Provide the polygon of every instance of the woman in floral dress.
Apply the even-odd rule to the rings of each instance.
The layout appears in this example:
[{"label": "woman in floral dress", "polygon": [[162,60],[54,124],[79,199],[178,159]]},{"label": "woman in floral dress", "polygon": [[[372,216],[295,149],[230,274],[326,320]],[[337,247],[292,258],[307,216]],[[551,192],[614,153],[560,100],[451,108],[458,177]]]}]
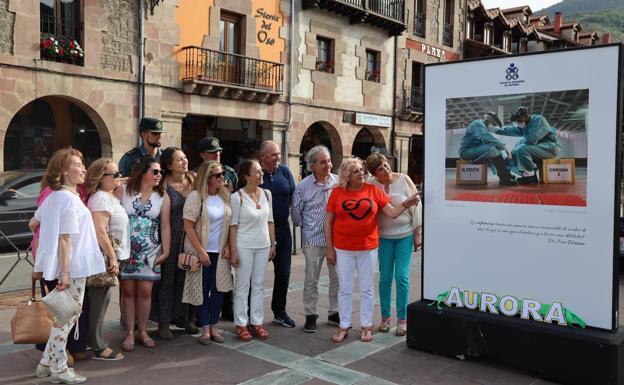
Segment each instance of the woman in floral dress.
[{"label": "woman in floral dress", "polygon": [[170,202],[162,187],[162,171],[158,162],[152,157],[143,157],[133,168],[122,198],[122,204],[129,217],[130,237],[130,258],[121,262],[119,278],[121,283],[123,312],[127,335],[122,344],[122,350],[127,351],[134,350],[135,337],[134,332],[135,319],[138,330],[137,341],[142,345],[149,348],[154,348],[156,344],[147,333],[147,322],[150,311],[153,282],[160,279],[160,266],[169,256],[171,234],[170,233]]}]

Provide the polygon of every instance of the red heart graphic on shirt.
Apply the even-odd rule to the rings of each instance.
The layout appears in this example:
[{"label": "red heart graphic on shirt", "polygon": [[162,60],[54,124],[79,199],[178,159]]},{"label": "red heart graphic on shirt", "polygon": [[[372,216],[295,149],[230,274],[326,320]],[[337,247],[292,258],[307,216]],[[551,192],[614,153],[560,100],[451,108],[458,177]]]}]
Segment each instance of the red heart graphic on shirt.
[{"label": "red heart graphic on shirt", "polygon": [[369,198],[363,198],[356,201],[355,199],[351,199],[343,201],[342,206],[343,210],[347,212],[349,216],[356,220],[362,220],[371,212],[373,204]]}]

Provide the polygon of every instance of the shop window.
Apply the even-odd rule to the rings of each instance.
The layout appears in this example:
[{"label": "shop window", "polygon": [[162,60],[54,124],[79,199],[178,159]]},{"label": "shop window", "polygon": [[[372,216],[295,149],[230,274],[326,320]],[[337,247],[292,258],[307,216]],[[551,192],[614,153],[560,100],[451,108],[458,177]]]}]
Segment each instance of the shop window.
[{"label": "shop window", "polygon": [[333,52],[333,48],[334,44],[332,39],[321,37],[317,37],[316,41],[317,45],[317,51],[316,70],[325,72],[330,73],[334,73],[335,69],[335,65]]},{"label": "shop window", "polygon": [[73,64],[82,65],[84,60],[84,52],[82,48],[82,17],[80,0],[40,0],[40,43],[41,59],[62,62]]},{"label": "shop window", "polygon": [[367,48],[366,53],[366,80],[376,82],[380,82],[380,51],[368,50]]}]

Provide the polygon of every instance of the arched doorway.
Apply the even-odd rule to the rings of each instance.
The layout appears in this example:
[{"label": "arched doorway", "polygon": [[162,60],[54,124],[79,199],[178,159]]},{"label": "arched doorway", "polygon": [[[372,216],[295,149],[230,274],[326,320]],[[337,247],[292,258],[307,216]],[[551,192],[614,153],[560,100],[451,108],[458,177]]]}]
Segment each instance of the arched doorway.
[{"label": "arched doorway", "polygon": [[388,151],[382,133],[376,128],[364,127],[357,134],[352,147],[352,155],[364,160],[369,155],[374,152],[379,152],[387,156],[388,156]]},{"label": "arched doorway", "polygon": [[333,165],[333,171],[337,170],[342,160],[342,145],[336,129],[330,124],[326,122],[316,122],[308,127],[301,141],[300,148],[300,174],[302,179],[309,174],[309,173],[305,159],[308,151],[313,147],[319,145],[324,145],[329,149]]},{"label": "arched doorway", "polygon": [[49,159],[54,151],[70,145],[83,153],[86,165],[102,156],[102,144],[98,130],[95,124],[84,109],[70,99],[62,97],[51,96],[37,99],[22,107],[10,122],[5,138],[4,151],[4,170],[29,169],[45,168]]}]

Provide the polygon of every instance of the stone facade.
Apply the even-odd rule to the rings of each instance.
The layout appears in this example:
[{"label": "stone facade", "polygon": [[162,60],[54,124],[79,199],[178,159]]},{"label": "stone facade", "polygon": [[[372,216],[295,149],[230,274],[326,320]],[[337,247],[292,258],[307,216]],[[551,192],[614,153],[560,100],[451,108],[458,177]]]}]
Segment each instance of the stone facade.
[{"label": "stone facade", "polygon": [[102,5],[107,15],[106,29],[101,32],[101,40],[100,65],[102,69],[120,72],[132,72],[135,68],[132,58],[137,55],[139,31],[138,21],[136,15],[139,0],[102,0]]},{"label": "stone facade", "polygon": [[13,31],[15,19],[15,14],[9,11],[9,0],[0,0],[0,53],[13,53]]}]

